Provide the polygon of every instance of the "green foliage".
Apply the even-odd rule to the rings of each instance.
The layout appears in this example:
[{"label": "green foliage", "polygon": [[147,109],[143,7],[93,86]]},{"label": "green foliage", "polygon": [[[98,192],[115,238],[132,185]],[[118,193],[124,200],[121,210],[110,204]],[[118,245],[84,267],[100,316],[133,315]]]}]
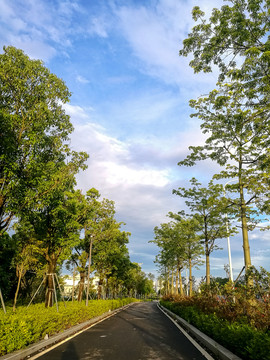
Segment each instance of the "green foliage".
[{"label": "green foliage", "polygon": [[[221,306],[222,303],[219,298],[208,297],[176,298],[164,298],[161,302],[161,304],[187,321],[228,349],[237,355],[248,360],[270,360],[270,337],[267,328],[263,330],[259,329],[248,323],[244,315],[233,320],[228,320],[226,313],[237,310],[232,309],[232,303],[227,306]],[[257,311],[257,316],[259,315],[259,311]]]},{"label": "green foliage", "polygon": [[7,309],[7,314],[0,310],[0,356],[25,347],[30,344],[42,339],[47,334],[50,336],[78,324],[100,315],[110,310],[113,310],[136,300],[129,298],[112,300],[91,300],[88,307],[80,303],[67,303],[67,307],[65,308],[63,303],[59,303],[59,311],[58,313],[55,307],[49,308],[44,308],[44,305],[39,304],[30,306],[29,308],[23,307],[19,307],[14,314],[11,309]]},{"label": "green foliage", "polygon": [[201,241],[204,246],[204,250],[206,258],[206,280],[209,285],[210,282],[210,254],[215,250],[219,249],[216,244],[217,239],[226,237],[229,234],[235,232],[235,229],[229,228],[227,230],[227,223],[225,217],[227,203],[227,199],[223,195],[223,189],[222,185],[216,184],[210,181],[207,188],[202,187],[198,180],[193,177],[190,181],[192,187],[188,189],[184,188],[178,188],[178,190],[173,190],[174,193],[184,198],[186,204],[189,208],[192,214],[191,216],[195,218],[198,222],[197,231],[199,232]]},{"label": "green foliage", "polygon": [[1,235],[0,248],[0,286],[3,296],[5,300],[12,298],[16,288],[16,272],[14,268],[11,268],[11,261],[16,254],[16,245],[14,239],[6,233]]},{"label": "green foliage", "polygon": [[64,82],[53,74],[38,60],[32,60],[20,50],[10,46],[4,48],[4,53],[0,55],[0,139],[0,183],[1,187],[0,196],[0,234],[8,228],[13,217],[21,214],[25,208],[37,204],[40,197],[51,190],[60,179],[59,166],[72,153],[65,144],[72,129],[72,124],[61,105],[69,101],[70,94]]},{"label": "green foliage", "polygon": [[183,41],[184,46],[179,55],[186,56],[193,52],[193,59],[190,63],[195,72],[211,72],[213,64],[219,66],[219,79],[218,88],[210,92],[208,96],[191,101],[190,105],[197,111],[192,115],[202,120],[201,128],[203,133],[208,135],[204,145],[190,148],[191,154],[178,165],[193,166],[197,160],[203,160],[209,158],[225,168],[214,178],[237,179],[236,187],[231,186],[230,190],[238,193],[238,199],[231,199],[233,214],[241,223],[243,240],[244,260],[246,271],[251,265],[248,230],[252,230],[260,218],[256,208],[269,212],[269,200],[266,200],[269,192],[269,131],[270,127],[269,116],[269,93],[270,89],[269,72],[270,65],[269,48],[270,41],[269,32],[270,27],[269,16],[269,1],[261,0],[229,0],[229,4],[224,5],[220,9],[214,8],[208,21],[199,7],[193,8],[193,18],[198,24],[194,26],[187,39]]},{"label": "green foliage", "polygon": [[220,9],[214,8],[208,21],[205,17],[203,13],[197,5],[193,10],[193,18],[195,22],[199,22],[193,28],[187,39],[184,40],[183,47],[180,51],[180,55],[186,56],[190,53],[194,54],[190,66],[197,72],[210,72],[213,65],[218,65],[220,74],[219,79],[223,81],[226,76],[233,80],[240,79],[243,83],[243,87],[247,90],[247,95],[256,94],[260,93],[264,97],[254,96],[253,101],[263,104],[264,100],[269,100],[269,68],[270,59],[269,48],[270,44],[269,31],[270,27],[269,16],[270,8],[269,1],[265,0],[230,0],[223,5]]}]

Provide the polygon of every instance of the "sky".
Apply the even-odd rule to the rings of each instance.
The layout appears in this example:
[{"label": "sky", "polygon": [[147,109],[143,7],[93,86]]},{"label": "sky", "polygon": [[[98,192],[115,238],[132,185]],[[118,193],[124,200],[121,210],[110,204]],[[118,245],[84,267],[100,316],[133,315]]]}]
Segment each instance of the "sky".
[{"label": "sky", "polygon": [[[88,169],[77,176],[77,187],[85,192],[94,186],[102,196],[115,202],[117,220],[125,223],[122,229],[132,234],[128,245],[131,261],[141,264],[143,272],[158,274],[154,261],[159,249],[150,241],[154,239],[154,227],[169,221],[168,211],[177,212],[185,208],[184,199],[172,194],[173,189],[189,186],[189,181],[194,175],[205,187],[219,169],[213,162],[202,162],[191,168],[180,167],[176,164],[188,155],[188,146],[204,144],[204,139],[201,133],[199,120],[190,117],[189,101],[215,88],[217,73],[195,74],[189,66],[190,58],[178,57],[183,42],[194,24],[191,15],[192,8],[197,5],[208,14],[221,4],[220,0],[0,0],[0,53],[4,46],[11,45],[21,49],[31,58],[41,59],[51,72],[64,80],[72,94],[70,101],[65,107],[66,113],[70,115],[74,128],[70,144],[75,151],[86,151],[90,156],[87,163]],[[252,262],[256,267],[262,266],[269,270],[270,233],[256,230],[250,234],[250,243]],[[211,253],[211,275],[225,277],[224,265],[228,263],[227,239],[221,239],[216,243],[224,249]],[[235,279],[243,266],[242,236],[236,234],[231,240],[233,273]],[[205,266],[194,270],[194,276],[198,278],[205,275]]]}]

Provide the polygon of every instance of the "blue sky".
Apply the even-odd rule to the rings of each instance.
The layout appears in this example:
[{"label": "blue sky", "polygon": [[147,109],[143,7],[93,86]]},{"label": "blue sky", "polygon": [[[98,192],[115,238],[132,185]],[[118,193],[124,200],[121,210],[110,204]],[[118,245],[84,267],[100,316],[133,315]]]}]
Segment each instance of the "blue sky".
[{"label": "blue sky", "polygon": [[[42,59],[50,70],[65,81],[72,94],[71,101],[65,108],[75,128],[71,138],[72,149],[87,151],[90,156],[87,170],[79,174],[77,180],[79,188],[84,191],[96,186],[102,196],[115,201],[118,220],[126,223],[124,230],[132,232],[129,247],[131,260],[140,263],[145,272],[157,272],[153,262],[159,249],[147,242],[153,239],[153,227],[170,220],[165,215],[170,211],[176,212],[184,208],[183,200],[172,193],[173,189],[188,185],[189,179],[194,176],[205,186],[218,169],[214,163],[204,162],[192,168],[181,168],[176,164],[188,154],[188,146],[203,143],[198,120],[189,118],[191,111],[187,102],[215,88],[216,73],[194,75],[192,69],[188,66],[189,60],[178,56],[181,45],[193,25],[191,14],[192,6],[199,5],[207,13],[222,2],[215,0],[65,0],[0,0],[0,52],[4,45],[12,45],[23,50],[32,58]],[[269,269],[269,251],[270,237],[268,232],[254,231],[250,237],[252,261],[255,266],[263,266]],[[228,263],[225,238],[217,243],[225,249],[211,254],[211,273],[215,276],[225,276],[224,265]],[[243,266],[242,242],[239,235],[231,239],[233,269],[235,278]],[[196,277],[203,276],[205,271],[203,265],[200,270],[193,271]]]}]

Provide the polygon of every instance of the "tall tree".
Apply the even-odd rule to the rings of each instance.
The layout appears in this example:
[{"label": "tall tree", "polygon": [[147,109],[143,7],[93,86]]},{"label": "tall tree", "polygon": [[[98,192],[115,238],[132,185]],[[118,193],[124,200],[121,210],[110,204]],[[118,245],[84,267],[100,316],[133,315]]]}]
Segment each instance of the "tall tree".
[{"label": "tall tree", "polygon": [[[250,223],[250,214],[253,210],[250,206],[253,200],[258,200],[261,191],[269,188],[269,148],[270,118],[269,114],[270,104],[269,98],[270,86],[270,38],[269,34],[270,24],[269,18],[270,4],[268,0],[229,0],[229,4],[213,10],[209,20],[205,19],[204,14],[197,5],[193,10],[193,19],[200,24],[193,27],[192,31],[184,41],[184,46],[179,55],[186,56],[193,52],[193,59],[190,63],[195,72],[207,72],[212,71],[212,66],[217,65],[219,69],[219,80],[218,89],[211,92],[208,97],[190,103],[198,111],[196,115],[203,120],[202,128],[204,132],[210,134],[204,147],[191,147],[192,155],[179,164],[194,165],[194,160],[210,158],[227,167],[218,177],[238,179],[237,189],[239,196],[238,204],[242,230],[244,257],[246,272],[251,265],[248,231]],[[267,207],[261,206],[264,210],[268,211]],[[249,194],[249,200],[244,199]]]},{"label": "tall tree", "polygon": [[179,220],[180,225],[181,229],[181,240],[185,246],[185,251],[187,262],[187,266],[189,270],[189,296],[193,296],[193,279],[192,270],[194,266],[201,265],[202,261],[201,260],[201,256],[203,255],[204,251],[203,247],[200,242],[200,236],[197,234],[198,230],[198,221],[195,217],[193,218],[186,218],[188,219],[183,218]]},{"label": "tall tree", "polygon": [[254,207],[254,203],[261,198],[261,192],[268,186],[269,178],[268,164],[269,160],[270,130],[270,116],[262,112],[260,115],[245,103],[245,96],[237,83],[231,84],[220,85],[220,90],[214,90],[206,97],[191,102],[191,106],[197,110],[196,116],[202,120],[201,128],[203,132],[209,134],[204,146],[194,147],[190,147],[192,153],[187,158],[179,163],[179,165],[193,166],[197,160],[202,160],[209,158],[215,161],[226,169],[215,175],[216,178],[235,179],[237,185],[227,187],[230,189],[238,192],[238,200],[233,201],[238,208],[239,219],[241,223],[243,243],[244,259],[246,271],[251,264],[251,260],[248,234],[248,230],[253,229],[258,219],[256,211]]},{"label": "tall tree", "polygon": [[197,229],[200,233],[200,237],[203,244],[206,260],[206,281],[207,285],[210,285],[210,254],[219,247],[216,246],[216,240],[227,236],[226,222],[224,218],[224,213],[226,210],[226,201],[222,195],[223,189],[222,185],[214,184],[211,180],[207,188],[202,187],[200,183],[194,178],[190,180],[192,187],[188,189],[182,187],[172,192],[186,199],[185,203],[190,208],[192,216],[198,221]]},{"label": "tall tree", "polygon": [[257,107],[263,107],[269,110],[270,70],[270,38],[269,34],[270,26],[269,14],[270,8],[270,4],[268,0],[229,0],[220,9],[214,8],[208,21],[204,16],[205,15],[198,6],[194,7],[192,14],[194,21],[199,23],[193,27],[192,31],[184,41],[184,47],[180,51],[180,55],[186,56],[192,53],[193,58],[189,65],[197,72],[203,71],[208,72],[212,71],[212,66],[217,65],[219,69],[219,80],[223,82],[226,77],[234,81],[240,81],[246,96],[249,101]]},{"label": "tall tree", "polygon": [[4,47],[4,53],[0,55],[0,194],[0,234],[7,230],[13,217],[21,214],[25,208],[39,202],[40,197],[48,195],[63,179],[59,171],[59,164],[69,157],[71,152],[67,145],[68,136],[72,130],[72,125],[62,106],[69,100],[70,94],[64,82],[52,73],[38,60],[32,60],[20,50],[13,47]]}]

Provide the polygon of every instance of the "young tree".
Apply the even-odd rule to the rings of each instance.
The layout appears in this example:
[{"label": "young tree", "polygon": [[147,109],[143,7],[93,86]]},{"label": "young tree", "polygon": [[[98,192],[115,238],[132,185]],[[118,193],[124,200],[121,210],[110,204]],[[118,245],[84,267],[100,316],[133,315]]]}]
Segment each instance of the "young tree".
[{"label": "young tree", "polygon": [[[197,264],[201,263],[200,259],[203,252],[203,248],[199,241],[199,236],[197,235],[198,227],[198,221],[194,218],[186,219],[176,214],[170,213],[170,216],[176,220],[169,223],[161,224],[160,228],[156,227],[154,228],[155,236],[155,240],[151,241],[157,244],[162,249],[156,259],[156,261],[164,267],[173,269],[176,268],[179,274],[180,286],[180,294],[183,295],[182,286],[181,270],[185,267],[189,267],[190,290],[190,294],[192,294],[192,267]],[[172,278],[171,293],[173,293],[173,276]],[[178,282],[176,282],[177,286],[177,293],[178,291]]]},{"label": "young tree", "polygon": [[198,235],[199,227],[199,223],[195,216],[190,218],[184,218],[174,215],[177,220],[177,228],[179,232],[180,236],[181,242],[184,246],[185,257],[187,266],[189,270],[189,295],[192,296],[193,292],[193,282],[192,269],[194,266],[201,265],[202,263],[201,257],[204,253],[204,249],[200,242],[200,236]]},{"label": "young tree", "polygon": [[43,251],[41,246],[43,246],[41,242],[34,239],[29,239],[27,233],[29,232],[25,229],[19,228],[17,232],[14,236],[16,239],[16,248],[17,252],[16,256],[12,260],[12,266],[16,268],[16,274],[18,281],[13,303],[13,311],[15,311],[18,296],[22,280],[26,274],[26,272],[30,270],[34,271],[38,268],[41,256]]},{"label": "young tree", "polygon": [[0,55],[0,160],[0,234],[7,230],[13,217],[21,214],[25,208],[39,202],[40,197],[48,195],[62,180],[58,164],[68,158],[71,153],[66,144],[68,137],[72,130],[72,125],[61,104],[68,102],[70,94],[64,82],[53,74],[38,60],[32,60],[20,50],[13,47],[4,47],[4,53]]},{"label": "young tree", "polygon": [[[181,272],[185,265],[186,256],[185,249],[185,245],[181,238],[181,234],[180,223],[171,221],[172,222],[161,224],[159,228],[157,227],[154,228],[155,236],[155,240],[151,241],[157,245],[162,249],[156,259],[156,262],[165,267],[167,272],[171,272],[171,293],[173,293],[174,285],[174,272],[176,275],[176,293],[178,293],[178,280],[180,283],[180,294],[183,295],[182,281]],[[166,276],[167,280],[169,277],[169,273]]]},{"label": "young tree", "polygon": [[98,298],[101,298],[105,283],[105,280],[109,278],[116,268],[116,258],[122,256],[122,251],[126,252],[126,245],[128,242],[128,237],[130,234],[120,229],[122,223],[118,223],[115,219],[108,218],[103,220],[99,225],[102,225],[102,231],[95,237],[95,241],[93,245],[93,262],[97,275],[98,273],[99,279]]},{"label": "young tree", "polygon": [[207,188],[202,187],[200,183],[194,178],[190,180],[192,187],[188,189],[184,188],[178,188],[178,190],[173,190],[173,193],[178,195],[186,199],[185,203],[191,210],[191,216],[197,220],[197,230],[200,234],[201,240],[204,246],[204,250],[206,259],[206,281],[207,285],[210,285],[210,254],[218,248],[215,243],[217,239],[227,237],[227,231],[226,222],[224,218],[224,213],[226,210],[226,200],[222,195],[223,188],[222,185],[214,184],[211,180]]},{"label": "young tree", "polygon": [[44,251],[44,259],[47,263],[46,280],[46,290],[45,307],[52,306],[54,286],[54,275],[56,272],[57,266],[61,265],[64,260],[68,259],[73,247],[79,242],[80,221],[80,214],[79,210],[81,202],[81,192],[72,190],[72,187],[74,179],[71,173],[70,177],[66,176],[66,183],[56,189],[45,199],[41,202],[38,210],[25,213],[24,218],[20,221],[24,221],[26,225],[29,224],[29,235],[42,243],[42,248]]}]

